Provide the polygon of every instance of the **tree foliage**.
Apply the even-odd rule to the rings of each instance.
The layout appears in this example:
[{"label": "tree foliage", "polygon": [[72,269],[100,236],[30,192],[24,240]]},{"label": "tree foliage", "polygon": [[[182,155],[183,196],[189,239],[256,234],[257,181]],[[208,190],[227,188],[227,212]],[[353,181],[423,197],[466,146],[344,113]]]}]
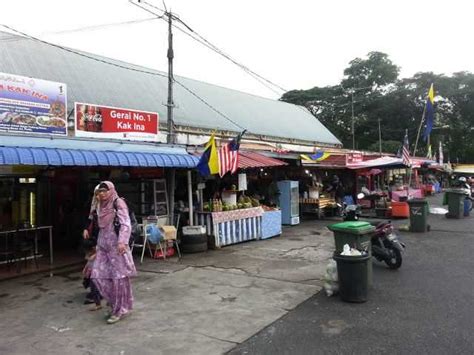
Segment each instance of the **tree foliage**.
[{"label": "tree foliage", "polygon": [[[378,151],[379,141],[378,123],[380,122],[384,152],[395,153],[394,148],[399,147],[407,129],[412,151],[414,146],[429,88],[433,82],[435,90],[435,123],[430,139],[433,151],[436,153],[440,140],[443,144],[445,160],[449,158],[453,162],[474,162],[474,74],[467,72],[461,72],[448,76],[431,72],[418,72],[410,78],[399,78],[399,69],[389,58],[387,54],[379,52],[370,52],[366,58],[355,58],[344,71],[344,76],[340,84],[335,86],[317,87],[307,90],[293,90],[284,94],[280,100],[304,106],[343,142],[345,147],[352,148],[352,118],[354,118],[356,148]],[[420,138],[418,145],[417,156],[423,156],[427,151],[427,144]]]}]

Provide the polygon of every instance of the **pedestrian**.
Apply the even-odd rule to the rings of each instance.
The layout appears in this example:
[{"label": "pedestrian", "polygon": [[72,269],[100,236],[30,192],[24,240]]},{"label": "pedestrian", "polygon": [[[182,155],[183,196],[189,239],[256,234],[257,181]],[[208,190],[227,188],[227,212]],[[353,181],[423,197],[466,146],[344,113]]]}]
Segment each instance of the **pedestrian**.
[{"label": "pedestrian", "polygon": [[92,271],[91,278],[95,283],[101,294],[111,307],[110,316],[107,321],[109,325],[117,322],[124,316],[132,310],[133,304],[133,298],[130,277],[135,276],[136,271],[131,252],[129,248],[128,243],[131,233],[131,226],[127,204],[118,196],[113,182],[107,181],[99,183],[98,194],[99,199],[98,208],[98,219],[99,231],[96,260]]},{"label": "pedestrian", "polygon": [[99,184],[94,188],[94,192],[87,221],[86,222],[83,232],[83,240],[91,239],[93,242],[97,243],[98,233],[99,233],[98,218],[99,198],[98,194],[99,190]]},{"label": "pedestrian", "polygon": [[86,252],[86,258],[87,262],[83,270],[83,285],[86,289],[90,287],[90,291],[86,298],[85,304],[93,303],[96,305],[89,309],[91,311],[96,311],[102,308],[101,302],[102,298],[98,289],[95,283],[91,278],[91,275],[95,261],[96,257],[96,246],[93,240],[89,239],[83,241],[83,246]]}]

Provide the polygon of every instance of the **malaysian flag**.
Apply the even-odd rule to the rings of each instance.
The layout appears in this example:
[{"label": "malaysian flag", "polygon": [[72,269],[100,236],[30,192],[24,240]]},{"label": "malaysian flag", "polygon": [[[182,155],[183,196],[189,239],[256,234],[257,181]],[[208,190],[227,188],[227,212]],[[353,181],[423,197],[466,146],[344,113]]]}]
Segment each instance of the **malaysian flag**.
[{"label": "malaysian flag", "polygon": [[402,151],[402,158],[403,164],[407,166],[411,166],[410,155],[409,149],[408,132],[406,131],[403,144]]},{"label": "malaysian flag", "polygon": [[219,174],[222,178],[229,170],[232,174],[236,172],[238,168],[240,140],[245,131],[244,131],[220,148],[218,153],[219,157]]}]

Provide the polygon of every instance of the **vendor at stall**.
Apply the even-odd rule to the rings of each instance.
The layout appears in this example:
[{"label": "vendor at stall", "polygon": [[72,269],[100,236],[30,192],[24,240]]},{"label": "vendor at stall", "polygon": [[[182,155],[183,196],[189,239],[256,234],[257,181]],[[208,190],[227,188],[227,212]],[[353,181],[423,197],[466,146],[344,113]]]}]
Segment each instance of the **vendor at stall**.
[{"label": "vendor at stall", "polygon": [[334,175],[331,182],[329,187],[325,190],[328,192],[334,195],[337,203],[341,204],[345,194],[344,191],[344,187],[342,183],[337,175]]}]

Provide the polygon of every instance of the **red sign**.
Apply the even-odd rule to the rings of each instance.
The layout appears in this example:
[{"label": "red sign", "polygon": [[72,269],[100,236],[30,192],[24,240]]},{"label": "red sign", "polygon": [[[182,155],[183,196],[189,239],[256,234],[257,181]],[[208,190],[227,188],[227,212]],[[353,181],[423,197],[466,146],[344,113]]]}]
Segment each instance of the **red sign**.
[{"label": "red sign", "polygon": [[134,140],[147,140],[152,141],[157,140],[158,136],[159,118],[157,113],[118,108],[80,103],[75,103],[75,128],[76,136],[81,137],[112,138]]}]

